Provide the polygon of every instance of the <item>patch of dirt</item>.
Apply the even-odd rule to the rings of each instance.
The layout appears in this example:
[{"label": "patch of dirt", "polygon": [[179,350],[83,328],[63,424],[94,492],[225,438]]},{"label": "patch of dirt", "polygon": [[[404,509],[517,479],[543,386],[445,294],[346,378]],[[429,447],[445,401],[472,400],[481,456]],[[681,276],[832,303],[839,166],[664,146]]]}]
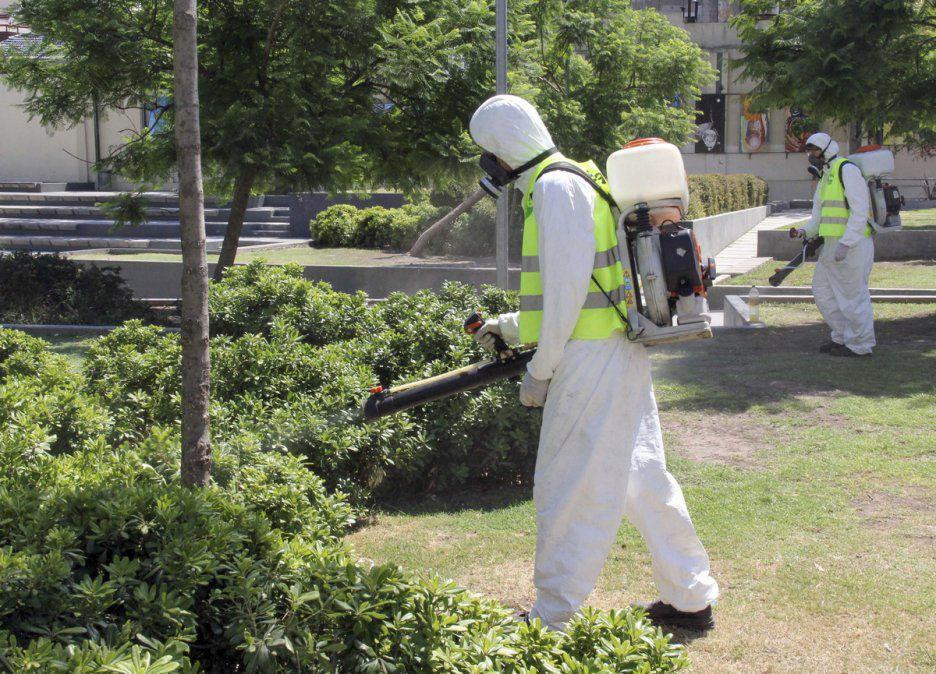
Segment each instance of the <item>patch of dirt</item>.
[{"label": "patch of dirt", "polygon": [[455,577],[455,581],[461,586],[470,590],[499,600],[511,608],[529,610],[535,599],[535,589],[533,583],[533,560],[522,555],[515,559],[491,566],[483,565],[469,569]]},{"label": "patch of dirt", "polygon": [[669,411],[661,414],[661,422],[668,439],[667,448],[674,450],[680,455],[693,461],[717,463],[747,469],[756,468],[763,464],[763,458],[757,456],[757,452],[773,445],[771,429],[752,422],[751,416],[743,414],[715,413],[691,414]]},{"label": "patch of dirt", "polygon": [[932,549],[936,542],[936,502],[932,495],[921,488],[903,490],[898,493],[878,491],[865,494],[853,500],[852,504],[859,515],[869,527],[876,531],[892,533],[908,524],[913,528],[908,537],[914,542]]}]

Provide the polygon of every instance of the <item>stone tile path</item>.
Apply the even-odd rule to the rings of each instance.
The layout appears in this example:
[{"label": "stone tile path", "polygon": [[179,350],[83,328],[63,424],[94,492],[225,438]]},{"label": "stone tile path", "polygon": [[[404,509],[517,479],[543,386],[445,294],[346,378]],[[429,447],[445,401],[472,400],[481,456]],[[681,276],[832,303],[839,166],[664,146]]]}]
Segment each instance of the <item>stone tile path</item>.
[{"label": "stone tile path", "polygon": [[716,268],[719,275],[726,274],[733,275],[745,273],[757,267],[771,258],[765,257],[757,257],[757,232],[762,229],[786,229],[809,219],[810,211],[806,210],[787,210],[768,217],[756,226],[722,251],[716,257]]}]

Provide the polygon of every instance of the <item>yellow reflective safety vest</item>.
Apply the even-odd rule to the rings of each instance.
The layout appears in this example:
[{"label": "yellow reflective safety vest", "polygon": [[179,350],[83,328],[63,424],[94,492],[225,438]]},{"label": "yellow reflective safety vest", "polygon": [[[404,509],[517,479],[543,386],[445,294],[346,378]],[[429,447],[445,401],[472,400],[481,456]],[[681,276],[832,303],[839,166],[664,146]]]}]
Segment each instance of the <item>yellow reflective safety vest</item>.
[{"label": "yellow reflective safety vest", "polygon": [[[605,291],[623,315],[627,316],[628,306],[635,307],[634,288],[629,269],[622,267],[617,248],[616,222],[609,203],[599,195],[596,199],[593,213],[596,250],[589,291],[572,334],[571,339],[590,340],[604,339],[619,331],[626,332],[627,326],[601,289]],[[519,342],[526,344],[538,342],[543,308],[543,300],[538,251],[538,226],[534,216],[532,194],[535,182],[547,167],[558,162],[573,164],[590,176],[598,185],[609,192],[605,178],[593,162],[573,162],[558,154],[554,154],[537,165],[533,172],[522,202],[524,215],[520,293]]]},{"label": "yellow reflective safety vest", "polygon": [[[830,162],[826,170],[821,177],[820,191],[819,195],[821,206],[819,235],[825,237],[840,237],[844,235],[850,212],[846,199],[844,186],[841,176],[842,165],[849,160],[839,157]],[[865,236],[870,236],[872,230],[869,224],[864,231]],[[867,219],[869,223],[872,215],[869,211]]]}]

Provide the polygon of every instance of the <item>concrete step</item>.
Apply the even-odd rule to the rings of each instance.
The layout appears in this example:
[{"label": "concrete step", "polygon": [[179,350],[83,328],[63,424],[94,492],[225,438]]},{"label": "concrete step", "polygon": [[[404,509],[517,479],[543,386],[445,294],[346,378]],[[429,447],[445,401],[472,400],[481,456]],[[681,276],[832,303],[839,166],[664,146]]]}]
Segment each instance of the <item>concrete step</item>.
[{"label": "concrete step", "polygon": [[36,182],[0,182],[0,192],[35,193],[73,191],[92,190],[94,186],[93,183],[79,182],[66,182],[58,183]]},{"label": "concrete step", "polygon": [[[41,204],[0,204],[0,217],[49,218],[104,219],[108,217],[107,211],[102,207],[89,205]],[[289,223],[289,217],[276,214],[280,209],[261,207],[248,209],[245,214],[245,220],[251,222],[263,221]],[[157,220],[178,220],[180,209],[172,207],[148,207],[144,211],[147,218]],[[204,208],[206,221],[220,221],[227,222],[230,216],[230,208]]]},{"label": "concrete step", "polygon": [[[180,240],[147,238],[63,236],[19,235],[0,235],[0,249],[13,250],[54,251],[59,252],[94,249],[108,249],[130,251],[176,252],[181,248]],[[255,246],[263,248],[282,245],[283,241],[272,237],[245,237],[240,240],[241,250],[247,250]],[[219,252],[224,238],[216,236],[206,238],[206,250],[210,253]]]},{"label": "concrete step", "polygon": [[[90,191],[65,191],[34,193],[6,191],[0,190],[0,204],[15,204],[86,205],[92,206],[97,203],[115,198],[124,193],[118,192]],[[171,192],[145,192],[145,196],[147,204],[161,206],[178,206],[178,195]],[[210,198],[206,198],[206,204],[215,205],[216,201]]]},{"label": "concrete step", "polygon": [[[179,239],[179,223],[173,220],[163,221],[153,220],[138,226],[115,229],[112,220],[70,219],[58,219],[6,218],[0,217],[0,232],[11,233],[51,234],[55,232],[68,233],[73,235],[107,237],[120,236],[166,238]],[[242,236],[249,236],[260,230],[271,236],[287,236],[289,232],[289,224],[264,222],[246,222],[243,227]],[[207,235],[224,235],[228,226],[223,222],[209,222],[205,226]]]}]

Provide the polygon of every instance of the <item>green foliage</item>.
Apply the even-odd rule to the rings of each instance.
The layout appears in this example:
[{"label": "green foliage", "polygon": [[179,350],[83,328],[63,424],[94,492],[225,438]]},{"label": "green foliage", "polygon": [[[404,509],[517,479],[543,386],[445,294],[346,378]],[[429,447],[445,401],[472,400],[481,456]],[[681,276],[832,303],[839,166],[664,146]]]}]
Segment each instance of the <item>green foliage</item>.
[{"label": "green foliage", "polygon": [[[312,346],[276,311],[267,335],[218,336],[211,346],[216,375],[215,436],[211,486],[193,491],[179,484],[179,442],[171,421],[177,416],[179,338],[133,321],[102,338],[89,350],[86,379],[69,375],[61,358],[49,353],[42,341],[11,331],[0,331],[0,391],[11,385],[74,382],[69,394],[99,412],[99,401],[113,412],[116,431],[105,425],[68,438],[57,455],[31,443],[46,432],[25,400],[0,428],[0,521],[10,525],[0,527],[0,667],[6,671],[161,672],[426,672],[449,671],[558,672],[670,672],[686,667],[685,653],[637,613],[585,611],[563,634],[513,621],[510,610],[433,578],[418,578],[392,565],[368,567],[354,561],[339,539],[354,518],[343,495],[329,495],[326,483],[345,483],[365,492],[383,486],[393,490],[445,486],[504,471],[517,461],[510,448],[483,445],[484,424],[510,426],[530,456],[535,424],[525,424],[515,397],[480,396],[410,418],[405,414],[367,426],[352,423],[340,406],[359,399],[363,387],[374,381],[376,364],[390,381],[429,372],[478,357],[477,346],[459,329],[465,310],[480,305],[492,313],[515,306],[516,297],[489,287],[480,294],[453,283],[438,294],[398,295],[372,310],[376,323],[388,325],[372,349],[363,338]],[[387,347],[401,352],[386,363]],[[235,274],[227,283],[252,282]],[[116,444],[107,440],[111,434],[127,440]],[[437,443],[444,456],[431,457]]]},{"label": "green foliage", "polygon": [[147,223],[147,201],[141,190],[121,193],[109,201],[95,204],[104,210],[109,219],[113,220],[112,231],[128,226],[133,227]]},{"label": "green foliage", "polygon": [[[471,159],[478,154],[466,131],[471,112],[494,91],[494,3],[475,0],[352,0],[248,0],[244,3],[199,3],[199,81],[203,163],[210,188],[229,193],[237,178],[257,173],[253,189],[334,189],[387,185],[409,190],[429,186],[443,188],[478,173]],[[517,0],[509,5],[511,89],[533,100],[544,114],[559,145],[573,157],[602,157],[634,136],[658,135],[680,143],[694,130],[694,98],[714,74],[702,51],[658,12],[634,12],[624,0]],[[27,53],[11,50],[0,58],[0,75],[27,94],[26,111],[48,125],[75,124],[89,115],[95,104],[104,110],[137,105],[158,115],[160,123],[130,135],[130,143],[103,161],[110,169],[140,181],[166,178],[174,162],[171,33],[172,4],[166,0],[143,3],[108,3],[89,9],[85,0],[30,0],[17,9],[17,18],[43,38]]]},{"label": "green foliage", "polygon": [[427,200],[390,209],[378,206],[361,209],[348,205],[335,205],[320,212],[310,223],[310,235],[318,246],[382,248],[398,251],[407,251],[426,226],[443,215],[446,210],[433,206]]},{"label": "green foliage", "polygon": [[148,307],[133,300],[132,293],[115,268],[82,265],[57,255],[41,254],[19,251],[0,258],[0,322],[35,324],[51,323],[70,324],[113,324],[134,318],[150,320],[152,316]]},{"label": "green foliage", "polygon": [[269,335],[274,322],[278,320],[297,329],[308,343],[320,345],[343,340],[367,333],[370,327],[365,295],[359,292],[353,295],[335,293],[326,283],[312,283],[303,279],[301,267],[293,264],[280,267],[267,265],[260,260],[245,265],[226,269],[223,280],[212,284],[209,299],[210,328],[214,335],[240,336],[248,333]]},{"label": "green foliage", "polygon": [[105,411],[94,399],[83,395],[80,378],[76,377],[63,357],[50,353],[44,341],[13,330],[0,330],[0,465],[9,470],[23,457],[35,457],[51,452],[60,452],[83,447],[111,429],[111,420]]},{"label": "green foliage", "polygon": [[536,16],[538,56],[531,67],[536,76],[530,81],[537,89],[535,100],[558,146],[567,156],[600,161],[632,139],[650,136],[661,137],[678,145],[688,141],[695,129],[694,103],[700,93],[700,87],[714,80],[714,72],[704,51],[690,40],[684,31],[674,26],[661,14],[654,10],[634,11],[627,0],[547,0],[535,4],[532,9]]},{"label": "green foliage", "polygon": [[310,221],[310,237],[318,247],[349,247],[355,238],[359,217],[360,209],[352,205],[346,204],[338,204],[323,210]]},{"label": "green foliage", "polygon": [[[909,145],[931,147],[936,143],[936,108],[932,104],[932,93],[936,88],[936,51],[933,46],[936,6],[932,1],[907,0],[801,1],[744,0],[741,13],[732,21],[742,41],[740,64],[743,76],[757,82],[754,101],[760,108],[799,107],[809,111],[812,118],[830,120],[843,125],[857,124],[870,139],[882,132]],[[779,4],[782,13],[767,22],[759,20],[766,9]]]},{"label": "green foliage", "polygon": [[768,196],[768,184],[763,178],[749,174],[699,174],[688,176],[690,195],[690,201],[687,217],[691,219],[706,217],[722,213],[745,209],[766,204]]}]

